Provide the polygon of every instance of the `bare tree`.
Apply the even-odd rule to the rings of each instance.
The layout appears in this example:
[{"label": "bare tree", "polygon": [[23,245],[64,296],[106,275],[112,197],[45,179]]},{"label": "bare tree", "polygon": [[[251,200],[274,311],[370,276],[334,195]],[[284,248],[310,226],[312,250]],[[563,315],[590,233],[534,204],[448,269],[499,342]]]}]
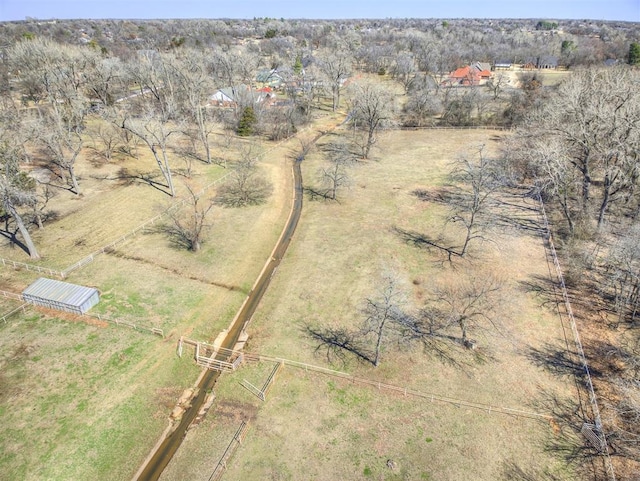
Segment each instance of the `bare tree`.
[{"label": "bare tree", "polygon": [[31,127],[32,135],[37,141],[46,160],[48,169],[61,181],[63,188],[67,188],[76,195],[80,194],[80,188],[75,170],[76,162],[84,145],[84,140],[81,134],[82,125],[68,122],[66,118],[62,117],[57,113],[48,109],[44,109],[40,112],[40,116]]},{"label": "bare tree", "polygon": [[351,74],[351,69],[352,59],[350,53],[344,50],[339,50],[338,52],[326,53],[319,58],[318,66],[321,72],[328,84],[332,98],[332,108],[334,112],[339,108],[340,104],[341,94],[345,81]]},{"label": "bare tree", "polygon": [[498,71],[487,81],[486,85],[487,87],[493,95],[494,100],[498,99],[503,90],[510,85],[510,77],[506,72],[502,71]]},{"label": "bare tree", "polygon": [[416,61],[412,55],[407,53],[396,55],[392,68],[392,76],[401,83],[405,90],[408,93],[411,87],[414,82],[417,71]]},{"label": "bare tree", "polygon": [[422,320],[428,327],[423,331],[431,336],[446,336],[453,330],[459,332],[458,340],[464,347],[474,347],[474,342],[469,337],[470,333],[488,324],[496,328],[497,323],[492,316],[497,302],[496,294],[501,290],[502,282],[491,276],[480,278],[471,276],[459,279],[435,287],[428,303],[422,311]]},{"label": "bare tree", "polygon": [[230,175],[230,179],[219,188],[216,197],[216,202],[229,207],[241,207],[252,205],[260,204],[266,201],[272,191],[272,185],[264,178],[260,176],[260,172],[257,166],[257,159],[259,154],[254,144],[250,144],[241,150],[241,157],[235,166],[234,170]]},{"label": "bare tree", "polygon": [[360,129],[365,132],[362,148],[362,155],[364,159],[368,158],[372,147],[376,141],[376,134],[391,122],[395,108],[395,98],[382,85],[371,82],[362,82],[353,85],[352,94],[352,114],[351,121],[356,129]]},{"label": "bare tree", "polygon": [[183,197],[178,199],[178,204],[175,204],[167,210],[171,223],[166,226],[165,229],[178,245],[183,246],[192,251],[196,252],[200,250],[204,236],[211,225],[209,221],[210,217],[210,213],[214,206],[214,199],[210,198],[208,199],[203,197],[203,193],[191,184],[185,182],[184,185],[186,192]]},{"label": "bare tree", "polygon": [[206,104],[208,96],[213,92],[212,72],[213,68],[211,60],[202,52],[194,50],[182,51],[181,57],[174,59],[170,66],[170,75],[174,77],[177,85],[178,96],[182,109],[187,115],[194,127],[185,132],[192,139],[197,139],[197,143],[204,153],[203,160],[211,164],[213,160],[210,138],[215,126],[211,113]]},{"label": "bare tree", "polygon": [[402,288],[398,275],[394,273],[385,273],[382,277],[378,291],[375,296],[365,300],[365,306],[363,310],[365,317],[362,329],[362,334],[373,339],[374,346],[372,356],[370,360],[376,368],[380,363],[381,353],[385,336],[389,334],[389,330],[404,317],[402,310],[403,306],[406,305],[406,297]]},{"label": "bare tree", "polygon": [[121,60],[117,57],[106,57],[94,51],[90,51],[84,54],[87,56],[87,69],[84,75],[86,95],[92,100],[104,106],[111,106],[126,94],[127,79],[127,73]]},{"label": "bare tree", "polygon": [[91,138],[92,143],[91,148],[109,162],[111,161],[114,153],[118,148],[122,146],[122,138],[121,129],[113,124],[105,121],[103,119],[97,118],[95,123],[89,126],[84,132]]},{"label": "bare tree", "polygon": [[[126,74],[136,86],[139,92],[134,96],[130,96],[128,103],[133,104],[137,103],[152,108],[156,114],[164,123],[175,117],[177,113],[176,92],[177,85],[170,73],[169,54],[162,54],[155,50],[142,50],[137,52],[137,56],[129,60],[126,66]],[[145,107],[136,106],[137,109],[145,109]]]},{"label": "bare tree", "polygon": [[166,186],[169,190],[169,194],[175,197],[175,191],[169,157],[169,148],[168,141],[169,137],[180,130],[178,127],[172,124],[159,113],[149,111],[142,117],[137,118],[129,117],[125,117],[121,124],[121,128],[129,132],[141,140],[149,149],[153,155],[157,165],[166,182]]},{"label": "bare tree", "polygon": [[455,254],[462,257],[467,253],[470,243],[479,239],[483,239],[486,225],[482,220],[482,216],[486,211],[492,195],[499,186],[498,177],[494,163],[484,154],[484,145],[477,149],[477,154],[472,158],[464,156],[459,159],[450,174],[453,181],[458,183],[459,189],[452,199],[452,211],[449,217],[450,222],[461,224],[464,229],[464,240],[461,246],[455,250]]},{"label": "bare tree", "polygon": [[318,175],[323,187],[323,196],[333,200],[337,200],[338,191],[345,187],[349,186],[351,182],[351,177],[348,170],[354,161],[353,155],[350,151],[349,146],[343,141],[329,144],[325,149],[328,155],[328,165],[319,169]]},{"label": "bare tree", "polygon": [[[0,173],[0,195],[2,202],[2,209],[15,223],[26,245],[26,249],[32,259],[39,259],[40,256],[19,210],[23,206],[32,206],[36,204],[35,189],[35,182],[19,169],[20,155],[20,150],[16,145],[12,145],[7,139],[1,139],[0,144],[0,165],[2,169]],[[12,242],[17,243],[17,238],[7,230],[6,234],[10,236]]]}]

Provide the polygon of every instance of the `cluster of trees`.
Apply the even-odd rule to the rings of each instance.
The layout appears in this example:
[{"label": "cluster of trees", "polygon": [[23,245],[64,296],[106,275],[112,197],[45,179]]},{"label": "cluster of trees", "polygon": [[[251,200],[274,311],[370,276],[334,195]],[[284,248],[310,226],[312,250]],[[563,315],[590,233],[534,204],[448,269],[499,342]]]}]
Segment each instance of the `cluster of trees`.
[{"label": "cluster of trees", "polygon": [[509,152],[514,164],[524,168],[521,172],[531,178],[538,189],[544,196],[557,202],[563,215],[567,230],[573,235],[578,227],[589,229],[595,224],[595,229],[601,231],[612,214],[635,217],[640,201],[637,197],[639,175],[638,166],[638,149],[640,145],[640,96],[636,87],[639,78],[637,70],[622,67],[609,69],[589,69],[576,72],[549,95],[546,100],[528,111],[522,127],[517,131]]},{"label": "cluster of trees", "polygon": [[344,362],[348,353],[376,367],[381,363],[383,351],[391,346],[411,347],[417,345],[446,363],[463,367],[460,355],[453,349],[458,345],[474,350],[477,342],[470,335],[486,329],[500,329],[499,323],[494,317],[493,312],[501,301],[500,296],[502,282],[496,278],[457,277],[432,286],[425,302],[417,309],[409,310],[407,296],[408,289],[403,284],[402,276],[395,272],[384,272],[378,282],[378,288],[372,295],[363,300],[361,312],[362,322],[355,328],[326,328],[318,326],[307,326],[307,334],[317,342],[316,350],[323,350],[330,361],[340,360]]},{"label": "cluster of trees", "polygon": [[529,186],[533,194],[542,198],[550,209],[554,227],[564,247],[563,256],[568,268],[567,283],[570,289],[588,300],[585,312],[617,330],[614,342],[590,341],[587,351],[597,353],[589,358],[597,379],[596,387],[607,385],[600,394],[609,440],[618,455],[630,460],[640,460],[640,433],[637,422],[640,415],[640,392],[637,382],[640,353],[637,329],[638,309],[640,305],[640,252],[638,245],[640,230],[640,95],[637,88],[640,81],[640,73],[636,68],[621,67],[612,69],[589,69],[576,72],[527,112],[521,126],[507,144],[505,171],[509,173],[513,182]]},{"label": "cluster of trees", "polygon": [[[81,47],[62,44],[43,38],[27,38],[4,50],[5,72],[11,87],[3,90],[2,160],[3,210],[9,221],[4,235],[24,244],[33,259],[40,257],[29,233],[29,225],[43,226],[43,209],[55,191],[66,190],[76,195],[82,194],[82,185],[76,174],[77,160],[90,150],[109,163],[117,152],[135,156],[140,148],[146,148],[155,160],[161,180],[152,182],[173,197],[176,193],[173,164],[176,157],[208,163],[224,163],[223,156],[217,155],[213,132],[226,124],[230,136],[236,128],[249,129],[240,133],[269,133],[269,129],[279,135],[288,135],[308,117],[295,102],[278,109],[276,113],[262,109],[249,98],[230,109],[212,109],[206,103],[217,86],[251,84],[260,59],[254,55],[239,56],[220,50],[209,51],[184,49],[161,52],[154,50],[138,50],[136,57],[124,60],[87,45]],[[31,163],[38,175],[26,176],[23,167]],[[249,122],[246,115],[254,106],[256,112]],[[23,241],[16,239],[18,231]]]},{"label": "cluster of trees", "polygon": [[332,20],[293,20],[261,18],[250,20],[211,19],[183,20],[70,20],[7,22],[0,25],[0,36],[5,44],[11,44],[24,37],[40,36],[71,44],[90,43],[123,59],[140,49],[206,48],[214,45],[228,47],[236,45],[239,39],[260,39],[252,48],[270,56],[292,48],[312,50],[334,47],[336,42],[347,36],[350,44],[362,50],[361,56],[373,51],[393,51],[397,54],[423,39],[441,48],[448,46],[448,55],[487,61],[498,59],[521,60],[530,56],[559,55],[562,40],[572,40],[578,48],[574,58],[578,64],[614,58],[623,59],[630,43],[639,40],[637,24],[626,22],[566,20],[490,19],[451,19],[445,22],[437,19]]}]

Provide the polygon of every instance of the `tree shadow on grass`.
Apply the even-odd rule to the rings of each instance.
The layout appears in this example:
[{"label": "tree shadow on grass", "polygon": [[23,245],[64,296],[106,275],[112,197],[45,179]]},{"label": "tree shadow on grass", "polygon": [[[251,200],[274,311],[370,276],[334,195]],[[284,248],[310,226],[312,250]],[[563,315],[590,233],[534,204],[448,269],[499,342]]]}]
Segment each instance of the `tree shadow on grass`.
[{"label": "tree shadow on grass", "polygon": [[334,201],[340,203],[338,199],[332,199],[330,195],[328,190],[324,191],[319,190],[311,187],[303,187],[303,191],[308,197],[310,201],[325,200],[329,200]]},{"label": "tree shadow on grass", "polygon": [[547,276],[539,275],[531,275],[527,281],[519,281],[520,288],[525,292],[533,294],[542,301],[541,306],[556,310],[558,304],[561,300],[558,296],[557,287],[557,283]]},{"label": "tree shadow on grass", "polygon": [[356,360],[370,364],[374,364],[372,354],[364,345],[363,341],[355,333],[343,328],[330,328],[322,329],[315,326],[307,325],[303,327],[304,333],[317,343],[315,350],[316,354],[324,351],[327,361],[330,364],[337,362],[341,363],[343,367],[347,365],[347,357],[350,353]]},{"label": "tree shadow on grass", "polygon": [[114,180],[120,181],[126,185],[131,185],[135,183],[140,183],[148,185],[166,194],[169,194],[169,185],[159,182],[154,179],[154,175],[147,173],[134,173],[125,168],[121,168]]},{"label": "tree shadow on grass", "polygon": [[435,250],[446,256],[446,260],[451,263],[454,257],[461,257],[454,246],[448,246],[444,244],[444,239],[441,237],[435,239],[417,231],[409,230],[395,226],[391,228],[395,234],[404,242],[414,247],[427,250]]},{"label": "tree shadow on grass", "polygon": [[[490,209],[486,214],[486,222],[501,229],[512,228],[518,231],[525,232],[538,236],[543,236],[546,231],[540,223],[538,209],[517,203],[517,201],[531,196],[527,194],[502,192],[499,198],[492,199],[490,203]],[[452,189],[439,188],[429,189],[418,189],[410,192],[422,202],[431,202],[447,206],[451,206],[468,198],[468,194]]]},{"label": "tree shadow on grass", "polygon": [[[591,445],[581,433],[583,424],[594,422],[585,411],[579,397],[563,397],[551,391],[540,388],[537,396],[529,403],[537,412],[550,414],[551,421],[540,421],[550,425],[551,431],[544,441],[544,450],[560,458],[577,473],[577,477],[568,479],[600,479],[597,473],[601,472],[603,467],[601,454]],[[530,478],[519,478],[525,480]]]},{"label": "tree shadow on grass", "polygon": [[525,468],[516,460],[509,460],[502,463],[501,477],[499,478],[505,481],[562,481],[577,480],[577,477],[560,477],[550,472],[548,468],[544,467],[540,468],[533,468],[529,467]]},{"label": "tree shadow on grass", "polygon": [[[488,351],[480,348],[476,349],[464,348],[459,337],[436,333],[432,335],[422,335],[418,337],[399,337],[395,343],[397,348],[405,351],[409,345],[419,346],[425,355],[432,356],[442,363],[456,368],[468,377],[473,379],[473,367],[480,364],[496,361],[495,357]],[[363,336],[361,332],[349,330],[345,328],[322,328],[315,326],[305,325],[302,329],[305,334],[316,343],[315,353],[324,353],[328,364],[340,363],[344,368],[352,357],[359,362],[374,365],[375,356],[373,350],[367,347],[367,337]]]},{"label": "tree shadow on grass", "polygon": [[26,245],[22,241],[17,238],[18,229],[16,226],[15,230],[11,229],[9,225],[9,222],[5,222],[5,227],[0,229],[0,235],[8,240],[10,246],[12,247],[16,246],[23,251],[28,255],[30,254],[29,250]]},{"label": "tree shadow on grass", "polygon": [[[581,382],[583,382],[586,376],[586,372],[584,364],[580,361],[580,357],[576,352],[564,347],[555,346],[551,344],[546,344],[540,348],[529,347],[524,356],[535,365],[554,375],[559,377],[568,376],[573,376]],[[589,372],[592,377],[602,377],[602,373],[597,369],[590,367]]]}]

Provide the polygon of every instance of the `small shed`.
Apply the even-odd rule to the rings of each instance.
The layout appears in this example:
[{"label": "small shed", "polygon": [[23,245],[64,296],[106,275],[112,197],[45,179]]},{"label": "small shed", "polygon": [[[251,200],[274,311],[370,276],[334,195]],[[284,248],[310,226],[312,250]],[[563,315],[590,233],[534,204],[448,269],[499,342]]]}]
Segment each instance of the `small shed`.
[{"label": "small shed", "polygon": [[22,296],[25,302],[39,306],[79,314],[83,314],[99,302],[99,293],[97,289],[46,278],[39,278],[22,292]]}]

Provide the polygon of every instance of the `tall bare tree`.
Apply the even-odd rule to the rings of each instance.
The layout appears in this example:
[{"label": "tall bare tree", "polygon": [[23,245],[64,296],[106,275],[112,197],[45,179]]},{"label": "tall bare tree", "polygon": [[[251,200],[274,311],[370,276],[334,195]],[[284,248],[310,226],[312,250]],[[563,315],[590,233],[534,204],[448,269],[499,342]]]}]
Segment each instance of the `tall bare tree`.
[{"label": "tall bare tree", "polygon": [[406,296],[402,288],[400,279],[396,273],[385,273],[382,276],[378,291],[375,296],[366,299],[365,302],[364,312],[365,318],[362,329],[363,334],[372,338],[374,343],[373,354],[370,360],[374,366],[378,366],[380,362],[382,349],[385,340],[385,336],[389,334],[389,330],[395,328],[394,324],[397,324],[405,317],[403,311],[406,306]]},{"label": "tall bare tree", "polygon": [[325,149],[328,155],[328,165],[320,168],[318,174],[324,190],[323,195],[332,200],[337,200],[338,191],[351,183],[351,176],[348,170],[354,161],[354,156],[350,151],[349,146],[345,141],[330,143]]},{"label": "tall bare tree", "polygon": [[155,112],[151,110],[141,117],[126,117],[122,120],[121,127],[138,138],[149,148],[164,179],[170,195],[175,197],[175,191],[171,166],[169,159],[169,137],[179,131],[178,127],[163,118],[162,113]]},{"label": "tall bare tree", "polygon": [[332,108],[334,112],[338,109],[340,105],[341,95],[345,82],[351,74],[352,68],[352,57],[350,53],[345,50],[339,50],[335,52],[328,52],[319,57],[318,62],[318,66],[322,75],[327,83],[332,96]]},{"label": "tall bare tree", "polygon": [[395,56],[392,68],[392,76],[401,83],[405,90],[405,92],[409,92],[410,89],[415,80],[418,69],[415,59],[410,53],[403,53]]},{"label": "tall bare tree", "polygon": [[470,243],[478,239],[483,239],[486,225],[482,218],[488,207],[492,196],[499,186],[498,177],[494,164],[484,151],[484,146],[480,146],[473,157],[463,156],[455,163],[450,175],[453,181],[457,183],[458,189],[451,201],[451,214],[449,218],[451,222],[461,224],[464,230],[464,239],[461,246],[455,250],[455,254],[462,257],[467,253]]},{"label": "tall bare tree", "polygon": [[210,58],[200,51],[190,49],[182,51],[180,56],[171,62],[171,74],[175,79],[177,86],[177,93],[180,107],[190,121],[190,125],[194,127],[186,131],[187,135],[196,141],[204,153],[203,160],[208,163],[212,163],[213,159],[210,138],[215,126],[210,109],[206,105],[208,97],[213,93],[213,66]]},{"label": "tall bare tree", "polygon": [[38,107],[39,121],[36,128],[32,129],[33,140],[42,147],[51,164],[51,170],[66,183],[75,194],[80,194],[80,189],[75,172],[75,163],[84,143],[81,135],[89,106],[89,101],[85,94],[85,73],[88,68],[89,58],[76,47],[58,45],[43,39],[21,41],[12,48],[11,60],[19,77],[28,78],[29,84],[38,85],[41,101]]},{"label": "tall bare tree", "polygon": [[354,129],[361,129],[364,133],[364,139],[362,143],[362,154],[363,158],[367,159],[373,146],[377,140],[376,136],[378,132],[392,121],[395,108],[395,99],[388,89],[378,83],[370,82],[359,82],[352,85],[352,114],[351,121],[354,125]]},{"label": "tall bare tree", "polygon": [[[2,201],[1,207],[5,214],[9,216],[15,223],[23,239],[31,259],[39,259],[40,257],[19,208],[25,206],[32,206],[36,204],[35,187],[35,182],[20,170],[21,149],[7,139],[0,139],[0,166],[2,170],[0,174],[0,197]],[[11,241],[16,242],[12,235]]]}]

